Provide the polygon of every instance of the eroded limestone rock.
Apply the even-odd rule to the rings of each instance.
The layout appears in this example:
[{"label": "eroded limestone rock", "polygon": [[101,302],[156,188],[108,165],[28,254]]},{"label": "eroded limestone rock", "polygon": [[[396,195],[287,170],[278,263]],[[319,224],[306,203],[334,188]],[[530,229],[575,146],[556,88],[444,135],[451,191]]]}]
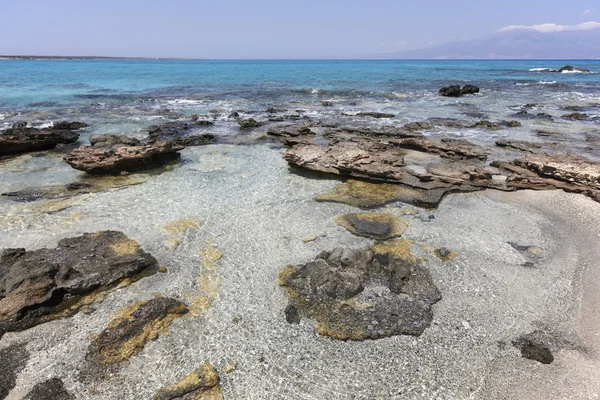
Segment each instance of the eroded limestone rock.
[{"label": "eroded limestone rock", "polygon": [[158,262],[152,256],[141,249],[137,242],[117,231],[104,231],[61,240],[55,249],[44,248],[32,251],[27,251],[21,248],[4,250],[0,258],[0,337],[4,332],[22,330],[58,318],[73,315],[82,307],[93,302],[96,297],[120,284],[133,281],[156,272],[158,268]]},{"label": "eroded limestone rock", "polygon": [[219,375],[213,366],[208,361],[173,385],[160,389],[154,397],[154,400],[222,400],[224,399],[219,386]]},{"label": "eroded limestone rock", "polygon": [[430,325],[433,317],[431,306],[441,299],[441,295],[427,270],[420,266],[410,252],[410,242],[401,240],[364,249],[337,248],[330,252],[323,252],[314,261],[301,265],[291,265],[284,267],[280,273],[280,284],[285,288],[291,303],[303,314],[317,321],[317,331],[322,335],[342,340],[355,340],[376,339],[389,336],[403,334],[419,336]]},{"label": "eroded limestone rock", "polygon": [[53,149],[60,144],[68,144],[76,142],[79,138],[79,134],[73,131],[88,125],[77,122],[64,122],[55,123],[53,127],[40,129],[36,128],[27,128],[25,124],[16,124],[11,128],[7,129],[0,134],[0,156],[14,154]]}]

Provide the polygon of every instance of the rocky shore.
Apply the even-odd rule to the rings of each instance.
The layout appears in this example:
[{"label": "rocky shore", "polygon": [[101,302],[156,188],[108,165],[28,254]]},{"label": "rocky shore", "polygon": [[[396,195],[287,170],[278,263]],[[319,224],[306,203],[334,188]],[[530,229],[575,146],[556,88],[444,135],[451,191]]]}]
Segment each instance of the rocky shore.
[{"label": "rocky shore", "polygon": [[[578,397],[600,394],[597,328],[599,297],[596,293],[600,203],[600,163],[595,130],[576,143],[565,142],[554,129],[540,131],[536,142],[510,137],[512,130],[523,128],[518,120],[436,118],[399,124],[394,113],[366,109],[352,113],[340,112],[333,121],[310,117],[300,109],[274,105],[258,112],[226,115],[238,133],[235,140],[217,134],[210,116],[194,115],[147,128],[141,135],[88,134],[95,127],[76,122],[57,122],[46,128],[19,123],[0,133],[1,171],[22,171],[36,177],[37,187],[14,182],[0,197],[0,249],[0,399],[172,399],[275,398],[382,399],[389,398],[478,398],[482,399]],[[487,88],[451,85],[440,89],[439,97],[474,97]],[[590,121],[594,116],[572,110],[556,127]],[[493,139],[482,140],[447,134],[448,130],[498,133]],[[519,119],[535,117],[524,107]],[[50,165],[38,168],[39,157]]]}]

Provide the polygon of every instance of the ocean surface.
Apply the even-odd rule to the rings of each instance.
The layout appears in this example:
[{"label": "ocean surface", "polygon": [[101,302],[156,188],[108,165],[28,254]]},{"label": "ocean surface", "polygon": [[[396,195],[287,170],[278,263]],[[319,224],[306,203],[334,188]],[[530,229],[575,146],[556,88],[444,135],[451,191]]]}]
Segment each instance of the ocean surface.
[{"label": "ocean surface", "polygon": [[[393,60],[323,61],[235,61],[159,60],[89,60],[35,61],[9,60],[0,62],[0,129],[8,127],[12,122],[25,120],[33,124],[58,119],[82,120],[91,124],[94,133],[140,134],[150,125],[195,114],[205,115],[216,123],[212,129],[215,134],[234,135],[238,125],[226,117],[234,110],[256,115],[271,106],[302,110],[305,117],[322,119],[359,110],[385,111],[396,114],[396,118],[385,123],[403,123],[431,118],[460,118],[476,116],[492,119],[505,119],[526,103],[536,103],[548,114],[559,113],[564,106],[583,106],[593,113],[600,102],[600,61],[399,61]],[[471,98],[449,99],[439,97],[437,91],[442,85],[471,83],[482,87],[482,94]],[[557,69],[567,64],[591,70],[591,74],[559,74],[538,70],[542,68]],[[334,107],[323,107],[322,101],[332,102]]]}]

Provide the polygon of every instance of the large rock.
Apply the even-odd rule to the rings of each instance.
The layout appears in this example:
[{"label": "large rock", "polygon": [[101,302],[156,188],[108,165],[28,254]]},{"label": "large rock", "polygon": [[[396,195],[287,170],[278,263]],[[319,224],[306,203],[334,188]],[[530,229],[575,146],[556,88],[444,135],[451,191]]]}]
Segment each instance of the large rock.
[{"label": "large rock", "polygon": [[25,400],[73,400],[76,398],[65,389],[64,384],[61,379],[57,378],[52,378],[43,382],[36,384],[30,392],[26,395]]},{"label": "large rock", "polygon": [[60,144],[68,144],[76,142],[79,138],[79,134],[73,131],[87,126],[86,124],[78,122],[70,122],[65,121],[56,123],[53,127],[40,129],[36,128],[27,128],[25,123],[18,123],[14,125],[0,134],[0,156],[14,154],[53,149]]},{"label": "large rock", "polygon": [[431,324],[433,316],[432,305],[442,298],[427,270],[420,266],[410,252],[410,241],[399,240],[385,245],[374,246],[368,249],[337,248],[330,252],[323,252],[314,261],[298,266],[291,265],[283,268],[280,274],[280,284],[285,288],[291,304],[298,308],[301,313],[317,321],[317,330],[320,334],[343,340],[355,340],[376,339],[399,334],[420,335]]},{"label": "large rock", "polygon": [[561,68],[557,71],[552,71],[550,72],[569,73],[590,73],[590,70],[581,68],[578,68],[568,65]]},{"label": "large rock", "polygon": [[308,137],[300,140],[287,140],[286,144],[291,147],[285,151],[283,157],[289,164],[315,171],[382,181],[399,181],[402,176],[403,157],[402,152],[389,145],[379,141],[363,138],[351,138],[347,140],[333,139],[329,140],[319,137],[315,138]]},{"label": "large rock", "polygon": [[408,225],[406,221],[391,214],[381,213],[352,213],[338,216],[334,220],[337,224],[344,227],[357,236],[361,236],[379,240],[387,240],[401,235]]},{"label": "large rock", "polygon": [[237,120],[238,124],[239,125],[241,130],[244,130],[259,127],[263,125],[263,122],[257,121],[255,119],[251,118],[246,118],[244,119],[239,119]]},{"label": "large rock", "polygon": [[163,141],[171,141],[184,146],[202,145],[216,142],[216,138],[213,134],[200,132],[199,128],[212,125],[210,121],[197,119],[191,122],[187,121],[176,121],[170,122],[157,126],[150,127],[148,133],[150,142]]},{"label": "large rock", "polygon": [[579,185],[593,189],[600,190],[600,163],[596,162],[570,154],[531,154],[520,159],[514,160],[514,164],[535,172],[541,176],[555,179],[561,181],[568,182],[575,185]]},{"label": "large rock", "polygon": [[143,251],[136,242],[120,232],[112,231],[104,231],[61,240],[55,249],[44,248],[32,251],[27,251],[21,248],[4,250],[0,258],[0,336],[9,331],[19,331],[57,318],[70,316],[79,311],[82,306],[94,300],[94,296],[111,289],[124,282],[131,282],[144,276],[155,273],[158,269],[158,262],[149,254]]},{"label": "large rock", "polygon": [[160,389],[154,397],[154,400],[224,400],[219,385],[219,376],[216,370],[210,363],[206,362],[176,383],[170,386]]},{"label": "large rock", "polygon": [[124,136],[106,135],[93,135],[90,139],[91,146],[84,146],[72,150],[63,160],[74,168],[93,174],[116,174],[124,171],[128,172],[159,167],[180,157],[179,151],[185,147],[172,142],[158,141],[147,144],[142,144],[136,139]]},{"label": "large rock", "polygon": [[482,161],[487,159],[487,153],[484,149],[466,140],[445,138],[441,140],[441,143],[425,138],[405,138],[401,139],[390,139],[390,142],[399,147],[429,153],[437,154],[446,158],[459,159],[477,159]]},{"label": "large rock", "polygon": [[460,85],[453,85],[446,87],[442,87],[439,91],[439,95],[447,97],[460,97],[464,95],[471,94],[475,94],[480,92],[480,88],[474,85],[467,84],[461,88]]}]

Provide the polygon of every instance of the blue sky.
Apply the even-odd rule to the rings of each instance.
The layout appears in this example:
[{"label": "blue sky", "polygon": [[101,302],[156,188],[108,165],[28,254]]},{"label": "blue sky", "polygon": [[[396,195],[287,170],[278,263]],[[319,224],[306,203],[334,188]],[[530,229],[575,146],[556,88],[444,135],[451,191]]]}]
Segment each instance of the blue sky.
[{"label": "blue sky", "polygon": [[72,0],[4,0],[2,6],[2,22],[0,26],[0,54],[137,56],[151,57],[228,58],[320,58],[358,56],[418,48],[455,40],[476,38],[510,25],[535,25],[548,23],[574,25],[589,21],[600,21],[600,1],[508,0],[490,2],[457,0],[400,1],[396,0],[372,1],[316,1],[312,0],[278,1],[265,0],[253,1],[229,0],[196,1],[188,0],[104,0],[100,1]]}]

